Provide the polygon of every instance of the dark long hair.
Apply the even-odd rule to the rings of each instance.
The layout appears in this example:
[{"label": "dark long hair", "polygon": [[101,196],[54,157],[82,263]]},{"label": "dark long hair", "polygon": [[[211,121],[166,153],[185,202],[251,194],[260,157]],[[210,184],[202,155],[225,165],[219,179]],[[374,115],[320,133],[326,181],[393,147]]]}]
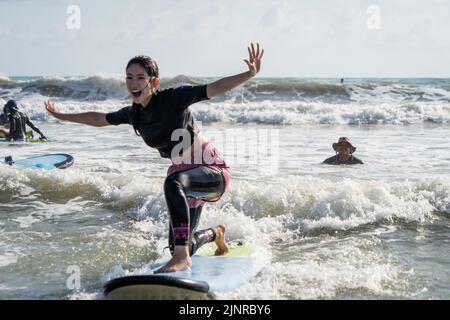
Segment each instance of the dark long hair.
[{"label": "dark long hair", "polygon": [[[126,70],[133,64],[137,64],[144,68],[150,79],[154,77],[159,77],[159,69],[156,62],[152,58],[148,56],[143,55],[139,55],[134,57],[127,63]],[[131,120],[136,135],[140,136],[138,129],[139,118],[138,115],[138,106],[133,105],[131,115],[132,119]]]},{"label": "dark long hair", "polygon": [[143,55],[139,55],[134,57],[127,63],[126,70],[133,64],[138,64],[144,68],[150,78],[155,77],[159,77],[159,71],[158,67],[156,63],[151,57]]}]

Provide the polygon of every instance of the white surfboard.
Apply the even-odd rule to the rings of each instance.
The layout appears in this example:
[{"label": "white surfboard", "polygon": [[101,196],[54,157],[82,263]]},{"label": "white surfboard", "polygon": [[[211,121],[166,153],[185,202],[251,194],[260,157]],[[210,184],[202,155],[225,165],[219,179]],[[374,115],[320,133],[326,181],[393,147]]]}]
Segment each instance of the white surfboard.
[{"label": "white surfboard", "polygon": [[212,299],[216,294],[233,291],[249,281],[257,272],[253,249],[247,245],[235,245],[230,247],[230,251],[228,255],[222,256],[214,256],[210,246],[192,257],[193,268],[172,273],[156,274],[152,273],[164,264],[150,264],[145,267],[143,274],[129,276],[113,279],[106,283],[104,287],[104,294],[107,299]]}]

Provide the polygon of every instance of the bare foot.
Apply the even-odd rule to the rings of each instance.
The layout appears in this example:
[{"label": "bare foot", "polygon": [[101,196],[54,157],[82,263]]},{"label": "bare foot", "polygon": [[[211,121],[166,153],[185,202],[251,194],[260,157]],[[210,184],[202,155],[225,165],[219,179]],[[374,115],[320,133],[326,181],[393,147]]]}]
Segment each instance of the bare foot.
[{"label": "bare foot", "polygon": [[176,272],[184,269],[189,268],[192,266],[192,262],[190,256],[189,257],[188,247],[186,246],[175,246],[175,248],[173,256],[171,260],[169,260],[164,266],[153,272],[156,273],[163,273]]},{"label": "bare foot", "polygon": [[214,228],[214,230],[216,234],[215,243],[217,246],[215,253],[216,256],[226,255],[229,251],[228,247],[225,241],[225,233],[226,229],[223,225],[219,225]]}]

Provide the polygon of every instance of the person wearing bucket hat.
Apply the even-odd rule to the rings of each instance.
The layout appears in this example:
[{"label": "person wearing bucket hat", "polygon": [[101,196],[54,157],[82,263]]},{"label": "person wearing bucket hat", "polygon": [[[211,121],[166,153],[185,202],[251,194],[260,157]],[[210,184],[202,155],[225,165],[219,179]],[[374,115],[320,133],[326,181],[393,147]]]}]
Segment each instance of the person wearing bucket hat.
[{"label": "person wearing bucket hat", "polygon": [[4,106],[3,111],[7,118],[9,122],[10,127],[9,131],[1,129],[0,130],[6,136],[8,141],[27,141],[26,125],[27,125],[40,135],[40,139],[45,140],[46,138],[43,134],[29,119],[26,115],[19,111],[17,104],[14,100],[9,100]]},{"label": "person wearing bucket hat", "polygon": [[353,154],[356,150],[356,147],[353,146],[349,138],[345,137],[340,137],[337,143],[332,144],[333,149],[336,151],[336,155],[327,159],[322,162],[326,164],[336,165],[345,164],[349,165],[356,164],[364,164],[361,160],[353,156]]}]

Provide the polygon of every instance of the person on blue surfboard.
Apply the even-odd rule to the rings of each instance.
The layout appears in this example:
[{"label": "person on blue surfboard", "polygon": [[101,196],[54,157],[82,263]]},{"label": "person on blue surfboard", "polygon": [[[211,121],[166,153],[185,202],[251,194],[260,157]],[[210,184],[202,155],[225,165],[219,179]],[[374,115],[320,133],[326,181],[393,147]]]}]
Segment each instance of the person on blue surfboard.
[{"label": "person on blue surfboard", "polygon": [[345,137],[340,137],[337,143],[332,143],[332,148],[336,151],[336,155],[327,159],[323,161],[324,164],[337,165],[346,164],[344,165],[363,164],[363,162],[359,159],[352,155],[356,151],[356,147],[353,146],[349,138]]},{"label": "person on blue surfboard", "polygon": [[162,90],[156,90],[160,82],[158,66],[154,60],[147,56],[136,56],[129,61],[126,67],[126,85],[132,100],[132,105],[110,113],[90,112],[74,114],[67,114],[59,112],[51,101],[45,103],[46,109],[55,117],[62,120],[80,123],[98,127],[112,125],[127,124],[132,125],[136,134],[141,136],[147,145],[158,150],[161,157],[171,159],[172,163],[168,170],[164,185],[164,192],[170,216],[169,245],[172,255],[172,259],[155,272],[175,272],[192,266],[191,257],[202,244],[214,241],[217,246],[216,255],[224,255],[229,251],[225,239],[225,227],[221,225],[208,229],[195,232],[204,203],[219,200],[228,188],[230,179],[230,168],[217,148],[197,130],[193,117],[188,108],[191,104],[221,95],[254,77],[260,70],[264,50],[252,43],[248,50],[249,58],[245,61],[249,70],[205,85],[188,85]]},{"label": "person on blue surfboard", "polygon": [[26,127],[27,125],[36,132],[40,135],[40,139],[45,140],[46,138],[42,132],[29,120],[28,116],[19,111],[17,104],[14,100],[9,100],[4,106],[3,111],[8,120],[9,126],[9,130],[1,129],[0,130],[6,137],[7,141],[27,141],[27,134]]}]

